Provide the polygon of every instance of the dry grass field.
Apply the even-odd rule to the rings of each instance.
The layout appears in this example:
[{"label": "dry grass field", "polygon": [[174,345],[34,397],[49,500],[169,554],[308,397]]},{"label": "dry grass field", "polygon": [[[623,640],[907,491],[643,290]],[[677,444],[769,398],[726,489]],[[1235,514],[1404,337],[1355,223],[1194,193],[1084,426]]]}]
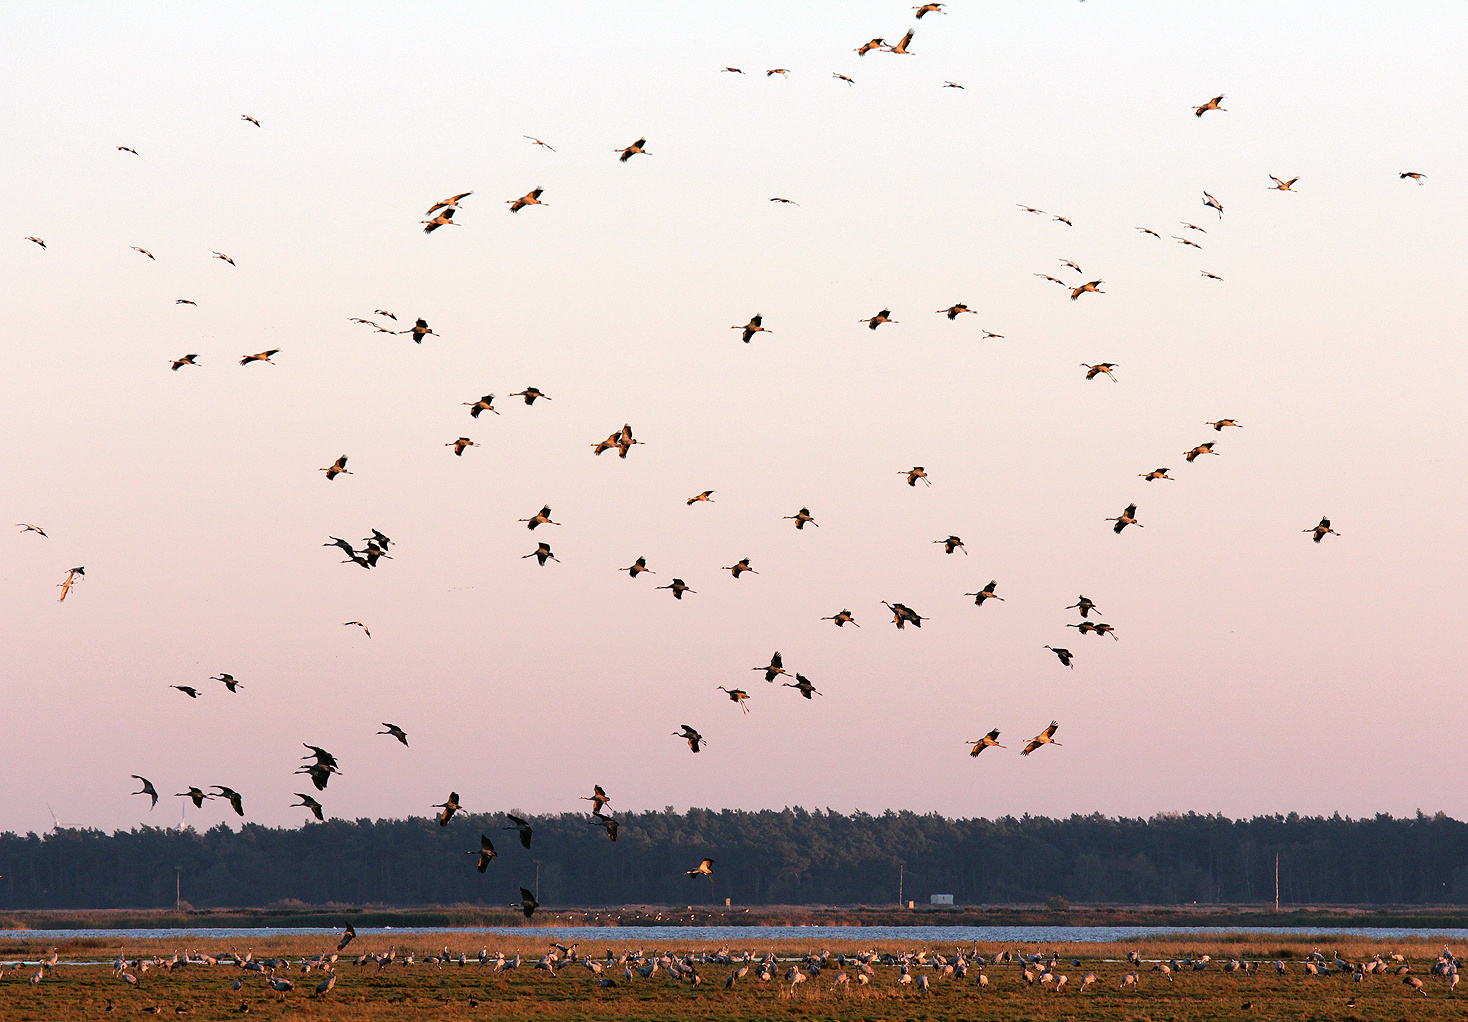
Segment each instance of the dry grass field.
[{"label": "dry grass field", "polygon": [[[919,944],[808,940],[778,942],[773,949],[781,960],[776,980],[759,981],[753,969],[728,992],[723,985],[736,965],[699,964],[700,985],[672,978],[662,968],[651,978],[626,980],[621,966],[606,970],[618,985],[603,989],[592,972],[578,963],[552,975],[534,965],[550,945],[533,933],[489,939],[451,932],[406,936],[396,944],[397,960],[381,969],[374,961],[359,967],[347,955],[338,961],[336,987],[321,997],[313,993],[324,973],[302,974],[302,959],[335,948],[328,938],[282,937],[255,941],[135,942],[127,945],[99,938],[59,944],[60,963],[38,983],[29,982],[37,965],[8,969],[0,979],[0,1020],[7,1022],[71,1022],[78,1019],[176,1017],[322,1020],[326,1022],[395,1022],[402,1019],[669,1020],[728,1019],[1103,1020],[1186,1022],[1245,1018],[1353,1022],[1432,1022],[1468,1019],[1468,995],[1450,992],[1447,979],[1429,974],[1441,946],[1416,938],[1384,944],[1361,939],[1281,941],[1280,937],[1164,938],[1132,945],[1080,944],[1010,947],[1020,953],[1054,952],[1068,981],[1061,993],[1026,983],[1018,964],[969,967],[966,979],[940,978],[932,967],[912,969],[932,983],[928,992],[898,983],[899,969],[878,964],[868,986],[856,984],[857,969],[831,967],[793,988],[781,978],[806,953],[915,952]],[[262,975],[224,964],[148,969],[135,989],[113,975],[114,959],[171,958],[176,951],[217,955],[233,950],[260,958],[290,958],[290,966],[275,973],[295,984],[290,992],[276,993]],[[1425,997],[1388,972],[1356,981],[1348,974],[1308,975],[1302,962],[1315,947],[1353,961],[1399,953],[1424,985]],[[676,942],[630,943],[612,929],[605,940],[583,941],[578,952],[595,960],[639,950],[648,955],[717,952],[720,946],[697,939],[697,930]],[[21,944],[16,934],[0,934],[0,963],[44,959],[52,949]],[[1206,956],[1213,960],[1202,972],[1186,969],[1171,981],[1152,968],[1153,962]],[[481,948],[524,957],[519,969],[498,971],[475,960]],[[351,945],[350,952],[385,953],[389,945],[376,933]],[[425,963],[445,947],[469,955],[468,965]],[[1232,958],[1261,963],[1257,974],[1225,973],[1220,967]],[[727,951],[765,953],[772,947],[729,944]],[[1139,972],[1137,989],[1118,989],[1123,975]],[[1147,962],[1140,967],[1126,965],[1125,954],[1135,949]],[[1093,972],[1100,978],[1088,991],[1078,991],[1083,976]],[[834,982],[842,970],[852,977],[849,990]],[[954,948],[929,945],[926,950],[952,956]],[[1285,960],[1289,973],[1277,976],[1273,962]],[[976,985],[980,971],[990,979],[986,990]],[[978,953],[991,956],[999,946],[981,946]]]}]

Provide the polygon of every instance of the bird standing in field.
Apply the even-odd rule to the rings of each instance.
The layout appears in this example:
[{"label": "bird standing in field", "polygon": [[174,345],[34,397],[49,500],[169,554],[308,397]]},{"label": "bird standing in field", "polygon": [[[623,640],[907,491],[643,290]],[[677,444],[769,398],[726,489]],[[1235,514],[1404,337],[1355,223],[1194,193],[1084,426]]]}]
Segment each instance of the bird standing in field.
[{"label": "bird standing in field", "polygon": [[481,445],[468,438],[461,436],[454,441],[446,443],[444,446],[453,447],[455,456],[462,456],[464,448]]},{"label": "bird standing in field", "polygon": [[303,801],[291,805],[291,807],[298,807],[307,808],[318,821],[324,821],[323,805],[307,794],[299,793],[294,794]]},{"label": "bird standing in field", "polygon": [[178,359],[170,361],[170,367],[173,371],[177,371],[182,365],[197,365],[196,359],[197,353],[191,353],[185,355]]},{"label": "bird standing in field", "polygon": [[626,570],[631,578],[635,578],[642,572],[656,573],[647,568],[645,557],[639,557],[632,565],[625,569],[618,570]]},{"label": "bird standing in field", "polygon": [[654,587],[657,589],[670,589],[675,598],[681,600],[685,592],[697,593],[689,588],[683,580],[675,577],[669,585]]},{"label": "bird standing in field", "polygon": [[518,831],[519,840],[524,848],[528,849],[531,845],[532,835],[532,827],[527,821],[515,815],[506,813],[507,818],[512,821],[511,826],[502,829]]},{"label": "bird standing in field", "polygon": [[495,396],[492,392],[482,396],[474,402],[462,402],[461,404],[471,408],[470,414],[472,418],[478,418],[483,411],[491,411],[497,415],[501,414],[493,407],[493,403]]},{"label": "bird standing in field", "polygon": [[842,627],[848,623],[860,627],[859,623],[855,622],[854,617],[848,609],[843,609],[835,615],[821,618],[821,620],[830,620],[834,622],[837,627]]},{"label": "bird standing in field", "polygon": [[859,320],[860,322],[867,323],[870,329],[874,331],[881,325],[885,323],[897,323],[897,321],[890,319],[890,309],[883,309],[876,315],[868,319]]},{"label": "bird standing in field", "polygon": [[1054,741],[1053,736],[1059,727],[1057,722],[1053,721],[1046,729],[1027,743],[1021,754],[1025,756],[1046,744],[1054,744],[1058,746],[1062,744]]},{"label": "bird standing in field", "polygon": [[719,690],[725,691],[729,699],[738,705],[742,711],[747,714],[749,712],[748,708],[745,704],[750,697],[746,691],[738,688],[730,689],[718,685]]},{"label": "bird standing in field", "polygon": [[697,876],[701,875],[708,876],[712,876],[714,861],[712,858],[704,858],[697,867],[689,871],[685,871],[687,876]]},{"label": "bird standing in field", "polygon": [[756,332],[773,332],[762,326],[762,314],[756,314],[752,318],[746,325],[742,326],[735,325],[730,328],[742,331],[742,339],[744,343],[749,343]]},{"label": "bird standing in field", "polygon": [[270,349],[259,353],[244,355],[240,360],[240,365],[246,365],[252,362],[263,362],[274,364],[271,357],[281,349]]},{"label": "bird standing in field", "polygon": [[150,780],[140,775],[129,775],[141,782],[143,786],[141,790],[131,793],[134,795],[147,795],[151,797],[152,802],[150,806],[150,810],[156,806],[159,796],[154,786]]},{"label": "bird standing in field", "polygon": [[1004,603],[1004,598],[998,597],[994,591],[997,585],[996,580],[991,580],[988,584],[979,591],[975,593],[965,593],[964,596],[973,596],[975,599],[975,605],[980,606],[988,599],[997,599]]},{"label": "bird standing in field", "polygon": [[915,466],[909,470],[900,470],[897,474],[906,476],[907,484],[911,487],[915,487],[917,481],[920,479],[924,482],[925,486],[932,486],[924,466]]},{"label": "bird standing in field", "polygon": [[633,155],[650,155],[643,147],[646,142],[646,138],[640,138],[625,149],[614,150],[620,154],[619,162],[627,162]]},{"label": "bird standing in field", "polygon": [[232,674],[222,672],[221,675],[213,676],[208,680],[217,680],[224,684],[227,689],[231,692],[237,692],[238,687],[242,687],[242,683],[238,682]]},{"label": "bird standing in field", "polygon": [[1298,176],[1290,179],[1289,181],[1284,181],[1273,175],[1269,175],[1275,183],[1266,190],[1293,191],[1293,185],[1299,180]]},{"label": "bird standing in field", "polygon": [[1219,95],[1201,105],[1194,108],[1195,112],[1195,116],[1201,118],[1205,112],[1212,110],[1226,113],[1226,109],[1219,105],[1225,97],[1224,95]]},{"label": "bird standing in field", "polygon": [[521,197],[509,200],[505,200],[510,206],[510,212],[514,213],[529,205],[547,205],[541,201],[539,197],[543,193],[543,188],[538,187]]},{"label": "bird standing in field", "polygon": [[1046,644],[1043,648],[1050,649],[1057,657],[1064,666],[1073,669],[1072,659],[1073,655],[1069,649],[1052,647]]},{"label": "bird standing in field", "polygon": [[988,747],[1008,748],[997,742],[1001,730],[995,728],[979,740],[967,740],[973,747],[969,754],[972,757],[976,758]]},{"label": "bird standing in field", "polygon": [[796,515],[788,516],[784,516],[784,520],[795,520],[797,530],[801,530],[807,523],[819,526],[810,513],[808,508],[802,507]]},{"label": "bird standing in field", "polygon": [[538,543],[537,550],[527,555],[522,555],[522,559],[533,557],[537,558],[539,565],[543,567],[548,560],[556,560],[559,564],[559,559],[553,554],[549,545],[544,542]]},{"label": "bird standing in field", "polygon": [[681,726],[681,733],[673,733],[673,737],[679,737],[685,740],[693,753],[698,753],[702,744],[706,742],[701,734],[689,725],[685,724]]},{"label": "bird standing in field", "polygon": [[461,225],[454,222],[453,218],[456,212],[456,208],[445,208],[431,219],[419,221],[425,225],[424,232],[430,234],[440,227],[448,225]]},{"label": "bird standing in field", "polygon": [[451,792],[445,803],[435,804],[433,808],[440,808],[444,811],[439,815],[438,821],[440,826],[446,826],[454,814],[462,810],[457,792]]},{"label": "bird standing in field", "polygon": [[1085,364],[1081,364],[1082,367],[1087,369],[1086,379],[1091,380],[1096,376],[1103,373],[1114,382],[1118,382],[1111,371],[1117,366],[1113,363],[1100,363],[1095,365]]},{"label": "bird standing in field", "polygon": [[[528,919],[532,917],[539,904],[533,893],[524,887],[520,887],[521,905],[524,916]],[[516,962],[520,961],[517,957]]]},{"label": "bird standing in field", "polygon": [[379,735],[387,735],[394,738],[406,747],[409,745],[406,733],[397,725],[387,722],[382,722],[383,726],[388,730],[376,732]]},{"label": "bird standing in field", "polygon": [[329,481],[333,480],[336,475],[343,474],[354,474],[345,467],[349,456],[341,455],[331,466],[319,469],[327,473],[326,479]]},{"label": "bird standing in field", "polygon": [[1135,525],[1142,527],[1135,517],[1136,509],[1136,504],[1129,504],[1125,510],[1117,517],[1104,519],[1115,522],[1114,531],[1119,535],[1127,525]]},{"label": "bird standing in field", "polygon": [[1200,456],[1209,454],[1216,455],[1220,453],[1213,450],[1214,442],[1209,442],[1200,445],[1189,451],[1184,453],[1186,460],[1190,463]]},{"label": "bird standing in field", "polygon": [[560,526],[550,518],[551,512],[551,507],[545,504],[540,511],[530,518],[517,520],[519,522],[528,523],[526,527],[532,531],[540,525],[546,524]]},{"label": "bird standing in field", "polygon": [[1072,300],[1077,300],[1081,294],[1089,292],[1093,293],[1102,294],[1106,293],[1099,289],[1099,285],[1105,282],[1101,280],[1097,280],[1085,283],[1077,287],[1073,288],[1070,296]]},{"label": "bird standing in field", "polygon": [[477,869],[481,874],[485,872],[490,862],[497,854],[491,841],[487,835],[481,835],[479,851],[469,851],[467,854],[478,856]]},{"label": "bird standing in field", "polygon": [[954,535],[950,535],[945,539],[941,539],[933,542],[944,546],[946,554],[951,555],[956,549],[962,549],[966,556],[968,553],[961,538]]},{"label": "bird standing in field", "polygon": [[1317,526],[1301,531],[1312,534],[1313,543],[1320,543],[1325,536],[1333,534],[1339,536],[1339,533],[1331,527],[1330,519],[1323,516]]}]

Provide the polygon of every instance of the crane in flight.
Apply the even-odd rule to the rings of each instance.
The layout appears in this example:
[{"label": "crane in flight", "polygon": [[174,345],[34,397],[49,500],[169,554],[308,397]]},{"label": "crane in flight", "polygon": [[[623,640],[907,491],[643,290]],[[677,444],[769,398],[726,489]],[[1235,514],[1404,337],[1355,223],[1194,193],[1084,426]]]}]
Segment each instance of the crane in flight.
[{"label": "crane in flight", "polygon": [[1046,744],[1054,744],[1058,746],[1062,744],[1054,741],[1053,736],[1058,728],[1058,723],[1052,720],[1051,724],[1037,736],[1029,741],[1021,753],[1024,757]]},{"label": "crane in flight", "polygon": [[1117,517],[1104,519],[1115,522],[1114,530],[1118,535],[1129,525],[1135,525],[1142,527],[1140,522],[1135,518],[1136,508],[1136,504],[1129,504],[1123,512]]},{"label": "crane in flight", "polygon": [[654,587],[657,589],[670,589],[675,598],[681,600],[685,592],[697,594],[697,592],[688,587],[684,581],[680,578],[675,577],[670,585]]},{"label": "crane in flight", "polygon": [[512,814],[506,813],[507,818],[511,821],[511,826],[502,829],[518,831],[519,839],[523,847],[527,849],[531,846],[532,834],[532,826],[525,820]]},{"label": "crane in flight", "polygon": [[398,726],[394,724],[386,722],[382,722],[383,726],[388,730],[376,732],[379,735],[387,735],[393,737],[406,747],[409,745],[406,733]]},{"label": "crane in flight", "polygon": [[701,734],[689,725],[685,724],[681,725],[682,733],[673,733],[673,737],[679,737],[685,740],[693,753],[699,753],[701,745],[706,741]]},{"label": "crane in flight", "polygon": [[479,851],[470,851],[466,854],[478,855],[477,869],[481,874],[485,872],[490,862],[497,854],[490,838],[486,835],[481,835]]},{"label": "crane in flight", "polygon": [[156,806],[159,796],[152,782],[146,778],[140,775],[129,775],[141,782],[143,786],[141,790],[131,793],[134,795],[147,795],[151,797],[152,802],[150,806],[150,810]]},{"label": "crane in flight", "polygon": [[440,808],[444,811],[439,815],[438,821],[440,826],[446,826],[455,813],[463,810],[459,802],[458,792],[451,792],[445,803],[435,804],[433,808]]},{"label": "crane in flight", "polygon": [[1319,523],[1313,528],[1302,530],[1302,532],[1311,533],[1313,542],[1319,544],[1326,535],[1340,535],[1337,531],[1332,528],[1329,517],[1322,516]]},{"label": "crane in flight", "polygon": [[991,747],[1008,748],[997,741],[1001,731],[997,727],[978,740],[967,740],[973,747],[968,755],[976,758],[987,748]]},{"label": "crane in flight", "polygon": [[1194,108],[1195,116],[1201,118],[1205,112],[1212,110],[1215,111],[1226,112],[1226,108],[1221,107],[1219,104],[1226,98],[1221,94]]},{"label": "crane in flight", "polygon": [[738,705],[742,711],[747,714],[749,712],[748,708],[745,704],[750,697],[747,691],[737,688],[733,689],[729,689],[719,685],[717,688],[727,693],[729,699]]},{"label": "crane in flight", "polygon": [[827,617],[822,617],[821,620],[830,620],[834,622],[837,627],[842,627],[848,623],[852,624],[857,627],[860,627],[859,623],[855,622],[854,617],[848,609],[843,609],[835,615]]},{"label": "crane in flight", "polygon": [[331,466],[319,469],[327,473],[326,479],[331,482],[337,474],[354,474],[345,467],[348,460],[348,456],[342,454]]},{"label": "crane in flight", "polygon": [[293,793],[303,801],[291,805],[291,807],[298,807],[307,808],[318,821],[324,821],[323,805],[309,795],[301,793]]},{"label": "crane in flight", "polygon": [[998,597],[994,591],[997,585],[997,581],[991,580],[988,584],[979,591],[975,593],[966,593],[963,595],[975,597],[975,606],[982,606],[985,601],[989,599],[997,599],[1004,603],[1004,597]]},{"label": "crane in flight", "polygon": [[762,314],[755,314],[747,324],[742,326],[736,325],[730,328],[742,331],[742,339],[744,343],[749,343],[754,335],[759,332],[773,332],[762,326]]}]

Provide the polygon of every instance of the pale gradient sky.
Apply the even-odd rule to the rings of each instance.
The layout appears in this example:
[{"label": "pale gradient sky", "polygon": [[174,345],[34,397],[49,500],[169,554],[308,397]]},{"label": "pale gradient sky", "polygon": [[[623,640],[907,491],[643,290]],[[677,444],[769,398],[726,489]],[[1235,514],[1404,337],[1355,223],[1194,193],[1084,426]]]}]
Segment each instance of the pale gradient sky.
[{"label": "pale gradient sky", "polygon": [[[1467,486],[1458,445],[1468,359],[1463,309],[1468,13],[1460,3],[1193,4],[957,1],[919,23],[908,57],[852,49],[914,25],[909,3],[11,5],[0,11],[0,131],[4,524],[36,522],[51,538],[0,533],[0,617],[10,783],[0,787],[0,829],[96,826],[176,823],[183,788],[223,783],[243,792],[249,821],[293,825],[301,789],[344,818],[425,814],[453,788],[469,810],[564,811],[600,782],[618,811],[671,806],[897,808],[961,815],[1444,811],[1466,817],[1461,607]],[[377,528],[394,538],[393,560],[360,571],[320,544]],[[344,771],[322,795],[292,775],[304,740],[336,752]],[[749,671],[778,649],[825,694],[809,703]],[[439,332],[420,346],[347,322],[382,307]],[[1078,593],[1095,599],[1119,641],[1067,629]],[[472,188],[453,226],[425,236],[417,224],[432,201]],[[1075,303],[1035,272],[1070,278],[1062,257],[1107,283]],[[626,421],[644,441],[624,462],[589,448]],[[932,620],[898,633],[881,600],[904,601]],[[1009,747],[969,760],[964,742],[994,727]],[[730,327],[759,311],[772,331],[744,346]],[[503,415],[471,420],[461,403],[493,390]],[[1143,526],[1115,536],[1105,520],[1134,500]],[[1054,717],[1064,747],[1017,754]],[[509,216],[504,201],[539,185],[547,205]],[[546,502],[563,525],[530,533],[518,522]],[[166,797],[155,812],[128,793],[147,775]],[[698,757],[670,734],[686,721],[709,739]],[[198,827],[237,818],[217,801],[188,817]],[[1080,362],[1115,361],[1118,382],[1085,379]],[[1304,533],[1325,513],[1341,533],[1316,547]],[[504,396],[530,384],[554,398],[531,408]],[[355,473],[328,483],[318,470],[345,452]],[[55,584],[78,563],[88,574],[62,604]],[[678,575],[698,592],[678,602],[655,587]],[[805,505],[822,526],[797,533],[783,518]],[[408,730],[411,749],[373,734],[386,719]],[[619,164],[613,152],[643,135],[650,155]],[[1181,452],[1209,439],[1222,454],[1187,465]],[[239,356],[274,346],[277,365],[238,366]],[[918,463],[934,485],[909,489],[897,472]],[[858,321],[887,306],[898,323],[870,332]],[[733,579],[719,568],[747,555],[760,574]],[[1197,118],[1190,108],[1221,92],[1228,111]],[[951,323],[933,312],[958,301],[980,312]],[[562,563],[520,559],[546,537]],[[970,551],[948,557],[932,542],[953,532]],[[483,443],[456,459],[443,444],[462,434]],[[1268,190],[1269,174],[1299,178],[1297,195]],[[964,598],[993,578],[1005,603]],[[746,717],[715,686],[751,691]],[[1074,227],[1022,213],[1019,202],[1069,217]],[[207,678],[224,670],[245,683],[235,696]],[[1060,667],[1045,643],[1076,651],[1075,670]],[[849,606],[861,629],[820,621]],[[658,575],[618,572],[642,554]],[[1137,478],[1165,465],[1176,483]]]}]

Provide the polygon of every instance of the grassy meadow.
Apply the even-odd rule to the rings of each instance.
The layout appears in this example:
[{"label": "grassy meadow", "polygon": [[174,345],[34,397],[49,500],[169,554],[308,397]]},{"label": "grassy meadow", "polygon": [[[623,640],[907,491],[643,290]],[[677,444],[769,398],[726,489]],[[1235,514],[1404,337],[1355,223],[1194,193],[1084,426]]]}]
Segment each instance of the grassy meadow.
[{"label": "grassy meadow", "polygon": [[[300,959],[335,948],[327,937],[268,937],[253,941],[117,941],[91,938],[59,943],[60,965],[40,983],[28,982],[37,966],[23,966],[0,977],[0,1018],[8,1022],[69,1022],[74,1019],[159,1017],[226,1018],[277,1019],[388,1022],[404,1019],[746,1019],[1120,1020],[1186,1022],[1240,1018],[1433,1022],[1468,1018],[1468,994],[1450,994],[1446,979],[1428,974],[1441,945],[1421,939],[1375,942],[1352,938],[1228,935],[1206,938],[1184,935],[1129,944],[1069,944],[1010,946],[1015,952],[1057,952],[1069,982],[1060,994],[1026,983],[1017,964],[970,968],[966,980],[939,979],[932,968],[913,971],[930,976],[930,992],[899,985],[897,968],[878,965],[869,986],[857,986],[854,967],[849,991],[837,989],[835,966],[799,985],[756,979],[753,970],[729,992],[723,986],[734,965],[700,965],[700,986],[659,973],[627,983],[619,967],[608,971],[619,985],[601,989],[594,974],[577,964],[552,976],[533,967],[549,944],[532,933],[492,938],[451,932],[405,936],[395,944],[400,960],[382,969],[339,961],[337,986],[323,997],[312,994],[323,972],[301,973]],[[191,965],[169,972],[154,967],[133,988],[113,976],[110,962],[186,951],[217,955],[230,950],[293,959],[293,968],[276,973],[295,982],[295,990],[278,995],[261,976],[230,966]],[[1360,984],[1345,975],[1308,976],[1301,961],[1315,947],[1354,960],[1400,953],[1425,984],[1426,998],[1390,974],[1369,976]],[[696,938],[628,944],[611,929],[606,940],[582,941],[580,954],[596,959],[640,948],[647,954],[716,951],[720,945]],[[776,942],[780,959],[797,959],[809,952],[916,951],[925,945],[907,942],[822,941],[816,932],[808,940]],[[52,949],[22,944],[18,935],[0,934],[0,963],[40,960]],[[1215,960],[1205,972],[1184,971],[1171,982],[1150,967],[1155,960],[1199,958],[1206,953]],[[498,972],[473,960],[481,948],[525,956],[520,968]],[[466,966],[425,964],[423,958],[444,948],[471,956]],[[1261,962],[1255,975],[1224,974],[1219,966],[1230,958]],[[350,952],[385,952],[389,946],[380,934],[352,943]],[[1139,989],[1118,990],[1123,974],[1140,971]],[[765,953],[771,945],[730,944],[729,951]],[[1088,971],[1101,980],[1083,995],[1076,989]],[[1125,954],[1139,950],[1148,964],[1128,967]],[[1274,960],[1287,961],[1289,974],[1276,976]],[[975,983],[981,970],[991,981],[982,992]],[[951,955],[954,948],[929,944],[926,949]],[[989,956],[1000,948],[986,945],[978,952]]]}]

